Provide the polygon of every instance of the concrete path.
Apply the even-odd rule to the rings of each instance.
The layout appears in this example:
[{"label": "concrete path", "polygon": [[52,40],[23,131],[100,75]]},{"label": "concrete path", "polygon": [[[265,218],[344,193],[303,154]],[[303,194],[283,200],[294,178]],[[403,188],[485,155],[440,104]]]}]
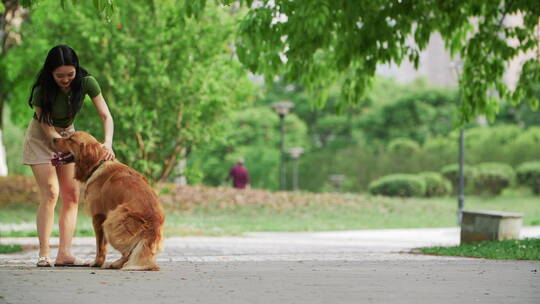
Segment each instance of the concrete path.
[{"label": "concrete path", "polygon": [[[516,303],[540,303],[540,263],[531,261],[506,261],[428,256],[410,253],[413,248],[440,245],[454,245],[459,243],[459,228],[431,229],[375,230],[304,233],[250,233],[243,237],[203,238],[197,237],[165,239],[165,250],[159,257],[158,262],[163,269],[158,272],[131,272],[85,268],[35,268],[37,238],[24,238],[0,239],[1,243],[21,244],[30,249],[21,253],[0,255],[0,303],[254,303]],[[95,252],[93,238],[75,238],[74,253],[91,261]],[[521,237],[540,237],[540,227],[523,227]],[[119,257],[118,253],[111,249],[109,261]],[[51,242],[57,244],[57,238]]]}]

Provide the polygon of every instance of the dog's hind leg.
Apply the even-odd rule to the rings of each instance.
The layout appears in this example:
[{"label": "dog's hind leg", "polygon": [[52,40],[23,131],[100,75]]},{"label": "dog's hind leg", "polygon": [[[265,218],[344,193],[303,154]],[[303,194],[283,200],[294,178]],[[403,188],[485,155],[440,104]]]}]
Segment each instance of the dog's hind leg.
[{"label": "dog's hind leg", "polygon": [[131,252],[138,240],[138,235],[141,229],[142,221],[134,222],[132,217],[129,214],[129,209],[119,206],[109,213],[106,220],[103,224],[105,237],[113,247],[121,253],[123,258],[128,258]]}]

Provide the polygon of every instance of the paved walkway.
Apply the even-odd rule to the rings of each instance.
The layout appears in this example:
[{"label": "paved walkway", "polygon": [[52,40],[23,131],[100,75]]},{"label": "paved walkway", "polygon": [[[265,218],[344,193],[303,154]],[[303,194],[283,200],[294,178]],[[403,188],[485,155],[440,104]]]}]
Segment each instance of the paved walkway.
[{"label": "paved walkway", "polygon": [[[158,272],[128,272],[87,268],[55,268],[39,269],[35,267],[37,238],[3,238],[0,242],[21,244],[30,249],[21,253],[0,255],[0,303],[71,303],[76,300],[78,304],[89,303],[329,303],[540,303],[540,263],[533,261],[504,261],[430,256],[410,253],[413,248],[440,245],[454,245],[459,243],[459,229],[454,228],[438,229],[415,229],[293,233],[250,233],[243,237],[203,237],[169,238],[164,242],[165,251],[157,258],[162,270]],[[90,261],[95,252],[94,238],[75,238],[74,253]],[[523,227],[521,237],[540,237],[540,227]],[[116,259],[119,254],[112,249],[108,260]],[[52,244],[57,244],[58,240],[53,238]]]}]

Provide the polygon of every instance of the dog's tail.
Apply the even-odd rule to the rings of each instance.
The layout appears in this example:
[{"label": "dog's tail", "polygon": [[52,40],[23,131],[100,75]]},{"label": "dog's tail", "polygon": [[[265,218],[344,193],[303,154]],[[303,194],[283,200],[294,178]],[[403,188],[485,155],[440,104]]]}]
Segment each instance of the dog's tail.
[{"label": "dog's tail", "polygon": [[139,234],[139,239],[131,251],[128,261],[124,265],[123,270],[159,270],[159,266],[156,265],[156,255],[163,250],[163,217],[157,216],[150,218],[141,218],[140,216],[136,216],[138,221],[143,221],[142,229]]},{"label": "dog's tail", "polygon": [[151,271],[155,271],[160,270],[156,263],[156,254],[154,243],[148,244],[148,240],[141,239],[135,246],[132,251],[127,262],[123,265],[122,270],[132,270]]},{"label": "dog's tail", "polygon": [[156,263],[156,255],[162,251],[162,229],[164,220],[162,215],[158,213],[154,216],[143,215],[137,212],[130,211],[126,209],[125,216],[121,222],[124,229],[131,237],[130,245],[127,253],[128,260],[122,267],[123,270],[160,270]]}]

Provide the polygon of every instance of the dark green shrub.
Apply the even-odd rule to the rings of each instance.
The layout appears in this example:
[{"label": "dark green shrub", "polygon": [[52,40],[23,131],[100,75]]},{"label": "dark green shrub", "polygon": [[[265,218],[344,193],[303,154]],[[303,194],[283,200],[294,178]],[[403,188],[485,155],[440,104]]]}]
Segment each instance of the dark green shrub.
[{"label": "dark green shrub", "polygon": [[[458,188],[459,166],[458,164],[453,164],[445,166],[441,169],[441,174],[450,181],[455,191]],[[473,180],[475,173],[475,169],[472,165],[465,164],[464,168],[464,183],[466,192],[470,192],[471,190],[472,183],[468,182]]]},{"label": "dark green shrub", "polygon": [[516,170],[518,183],[525,186],[529,187],[536,195],[540,195],[540,161],[536,161],[532,162],[526,162],[520,165]]},{"label": "dark green shrub", "polygon": [[439,173],[435,172],[423,172],[417,175],[423,178],[426,185],[425,197],[429,197],[444,196],[450,194],[452,190],[451,182]]},{"label": "dark green shrub", "polygon": [[501,163],[483,163],[476,165],[476,167],[474,178],[474,185],[476,193],[486,193],[494,195],[498,195],[507,187],[513,184],[515,177],[515,173],[511,166]]},{"label": "dark green shrub", "polygon": [[369,192],[374,195],[393,196],[409,197],[418,196],[424,196],[426,189],[426,184],[423,178],[415,175],[405,174],[391,174],[393,175],[388,175],[374,181],[369,186]]}]

